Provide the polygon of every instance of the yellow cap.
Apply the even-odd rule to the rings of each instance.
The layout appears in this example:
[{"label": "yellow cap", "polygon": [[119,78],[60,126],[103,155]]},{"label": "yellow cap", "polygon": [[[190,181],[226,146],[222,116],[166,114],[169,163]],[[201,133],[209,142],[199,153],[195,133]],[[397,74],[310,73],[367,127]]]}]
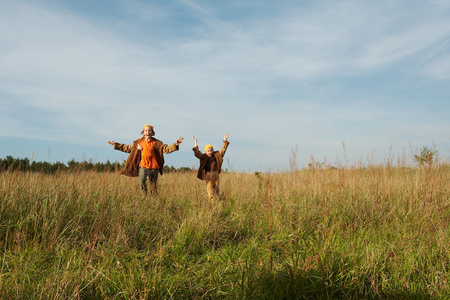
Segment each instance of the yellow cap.
[{"label": "yellow cap", "polygon": [[143,126],[143,130],[145,130],[145,127],[149,127],[153,130],[151,131],[154,131],[154,127],[151,125],[147,124]]},{"label": "yellow cap", "polygon": [[213,146],[209,144],[208,143],[205,147],[205,152],[206,152],[208,148],[212,148],[213,150]]}]

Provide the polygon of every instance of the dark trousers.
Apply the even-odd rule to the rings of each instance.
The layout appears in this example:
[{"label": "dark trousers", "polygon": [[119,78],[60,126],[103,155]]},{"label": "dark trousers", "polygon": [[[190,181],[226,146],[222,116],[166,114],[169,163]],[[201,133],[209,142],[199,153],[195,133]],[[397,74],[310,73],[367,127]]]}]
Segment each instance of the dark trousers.
[{"label": "dark trousers", "polygon": [[149,178],[150,192],[152,194],[156,194],[157,192],[157,181],[159,170],[157,169],[149,169],[142,167],[140,167],[139,172],[139,182],[142,190],[146,195],[148,192],[148,190],[146,182],[147,177]]}]

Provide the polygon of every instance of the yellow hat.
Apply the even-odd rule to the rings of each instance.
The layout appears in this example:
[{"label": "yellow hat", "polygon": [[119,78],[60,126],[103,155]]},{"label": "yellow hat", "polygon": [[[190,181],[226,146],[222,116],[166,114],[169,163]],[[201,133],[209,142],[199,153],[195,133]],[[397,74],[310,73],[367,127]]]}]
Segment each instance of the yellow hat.
[{"label": "yellow hat", "polygon": [[205,152],[206,152],[208,148],[212,148],[213,150],[213,146],[209,144],[208,143],[205,147]]},{"label": "yellow hat", "polygon": [[149,127],[153,130],[151,131],[154,131],[154,127],[151,125],[147,124],[143,126],[143,130],[145,130],[145,127]]}]

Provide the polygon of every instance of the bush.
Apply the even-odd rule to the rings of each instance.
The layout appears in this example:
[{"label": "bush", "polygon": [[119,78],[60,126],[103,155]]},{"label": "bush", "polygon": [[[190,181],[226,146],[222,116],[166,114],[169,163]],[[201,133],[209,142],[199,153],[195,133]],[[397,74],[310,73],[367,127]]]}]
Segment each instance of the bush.
[{"label": "bush", "polygon": [[414,157],[415,162],[419,164],[421,166],[426,165],[431,166],[435,161],[437,158],[438,151],[437,150],[427,146],[423,146],[421,149],[419,154],[415,154]]}]

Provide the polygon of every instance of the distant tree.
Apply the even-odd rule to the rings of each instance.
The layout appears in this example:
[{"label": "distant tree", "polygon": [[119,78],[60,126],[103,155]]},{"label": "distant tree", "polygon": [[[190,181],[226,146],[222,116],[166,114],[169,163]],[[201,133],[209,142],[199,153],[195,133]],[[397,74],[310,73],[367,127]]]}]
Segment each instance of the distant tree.
[{"label": "distant tree", "polygon": [[[0,171],[16,171],[14,170],[23,171],[39,172],[50,173],[54,173],[58,171],[65,171],[76,172],[85,171],[108,172],[117,172],[121,170],[125,167],[125,162],[120,163],[118,162],[112,163],[108,160],[104,163],[96,162],[95,164],[92,160],[79,162],[72,158],[67,164],[65,164],[59,161],[53,164],[46,162],[41,162],[35,161],[31,162],[28,158],[21,159],[8,156],[5,158],[0,160]],[[164,168],[164,172],[168,173],[177,171],[182,172],[188,172],[192,170],[191,168],[183,167],[176,169],[175,167],[166,165]]]},{"label": "distant tree", "polygon": [[175,168],[172,166],[168,167],[170,166],[165,165],[163,168],[163,172],[165,173],[169,173],[175,171]]},{"label": "distant tree", "polygon": [[54,163],[52,166],[52,170],[53,172],[58,171],[63,171],[68,169],[68,168],[64,163],[57,161],[59,162]]},{"label": "distant tree", "polygon": [[3,161],[2,165],[5,170],[16,171],[14,170],[25,171],[29,170],[30,164],[30,160],[27,158],[24,159],[14,158],[11,156],[7,156]]},{"label": "distant tree", "polygon": [[33,161],[33,162],[30,167],[30,170],[36,172],[53,173],[52,166],[49,162],[39,162]]},{"label": "distant tree", "polygon": [[188,167],[181,167],[176,171],[181,172],[183,172],[184,173],[193,171],[193,169]]},{"label": "distant tree", "polygon": [[78,164],[75,160],[75,159],[72,158],[68,163],[68,166],[70,170],[75,170]]}]

